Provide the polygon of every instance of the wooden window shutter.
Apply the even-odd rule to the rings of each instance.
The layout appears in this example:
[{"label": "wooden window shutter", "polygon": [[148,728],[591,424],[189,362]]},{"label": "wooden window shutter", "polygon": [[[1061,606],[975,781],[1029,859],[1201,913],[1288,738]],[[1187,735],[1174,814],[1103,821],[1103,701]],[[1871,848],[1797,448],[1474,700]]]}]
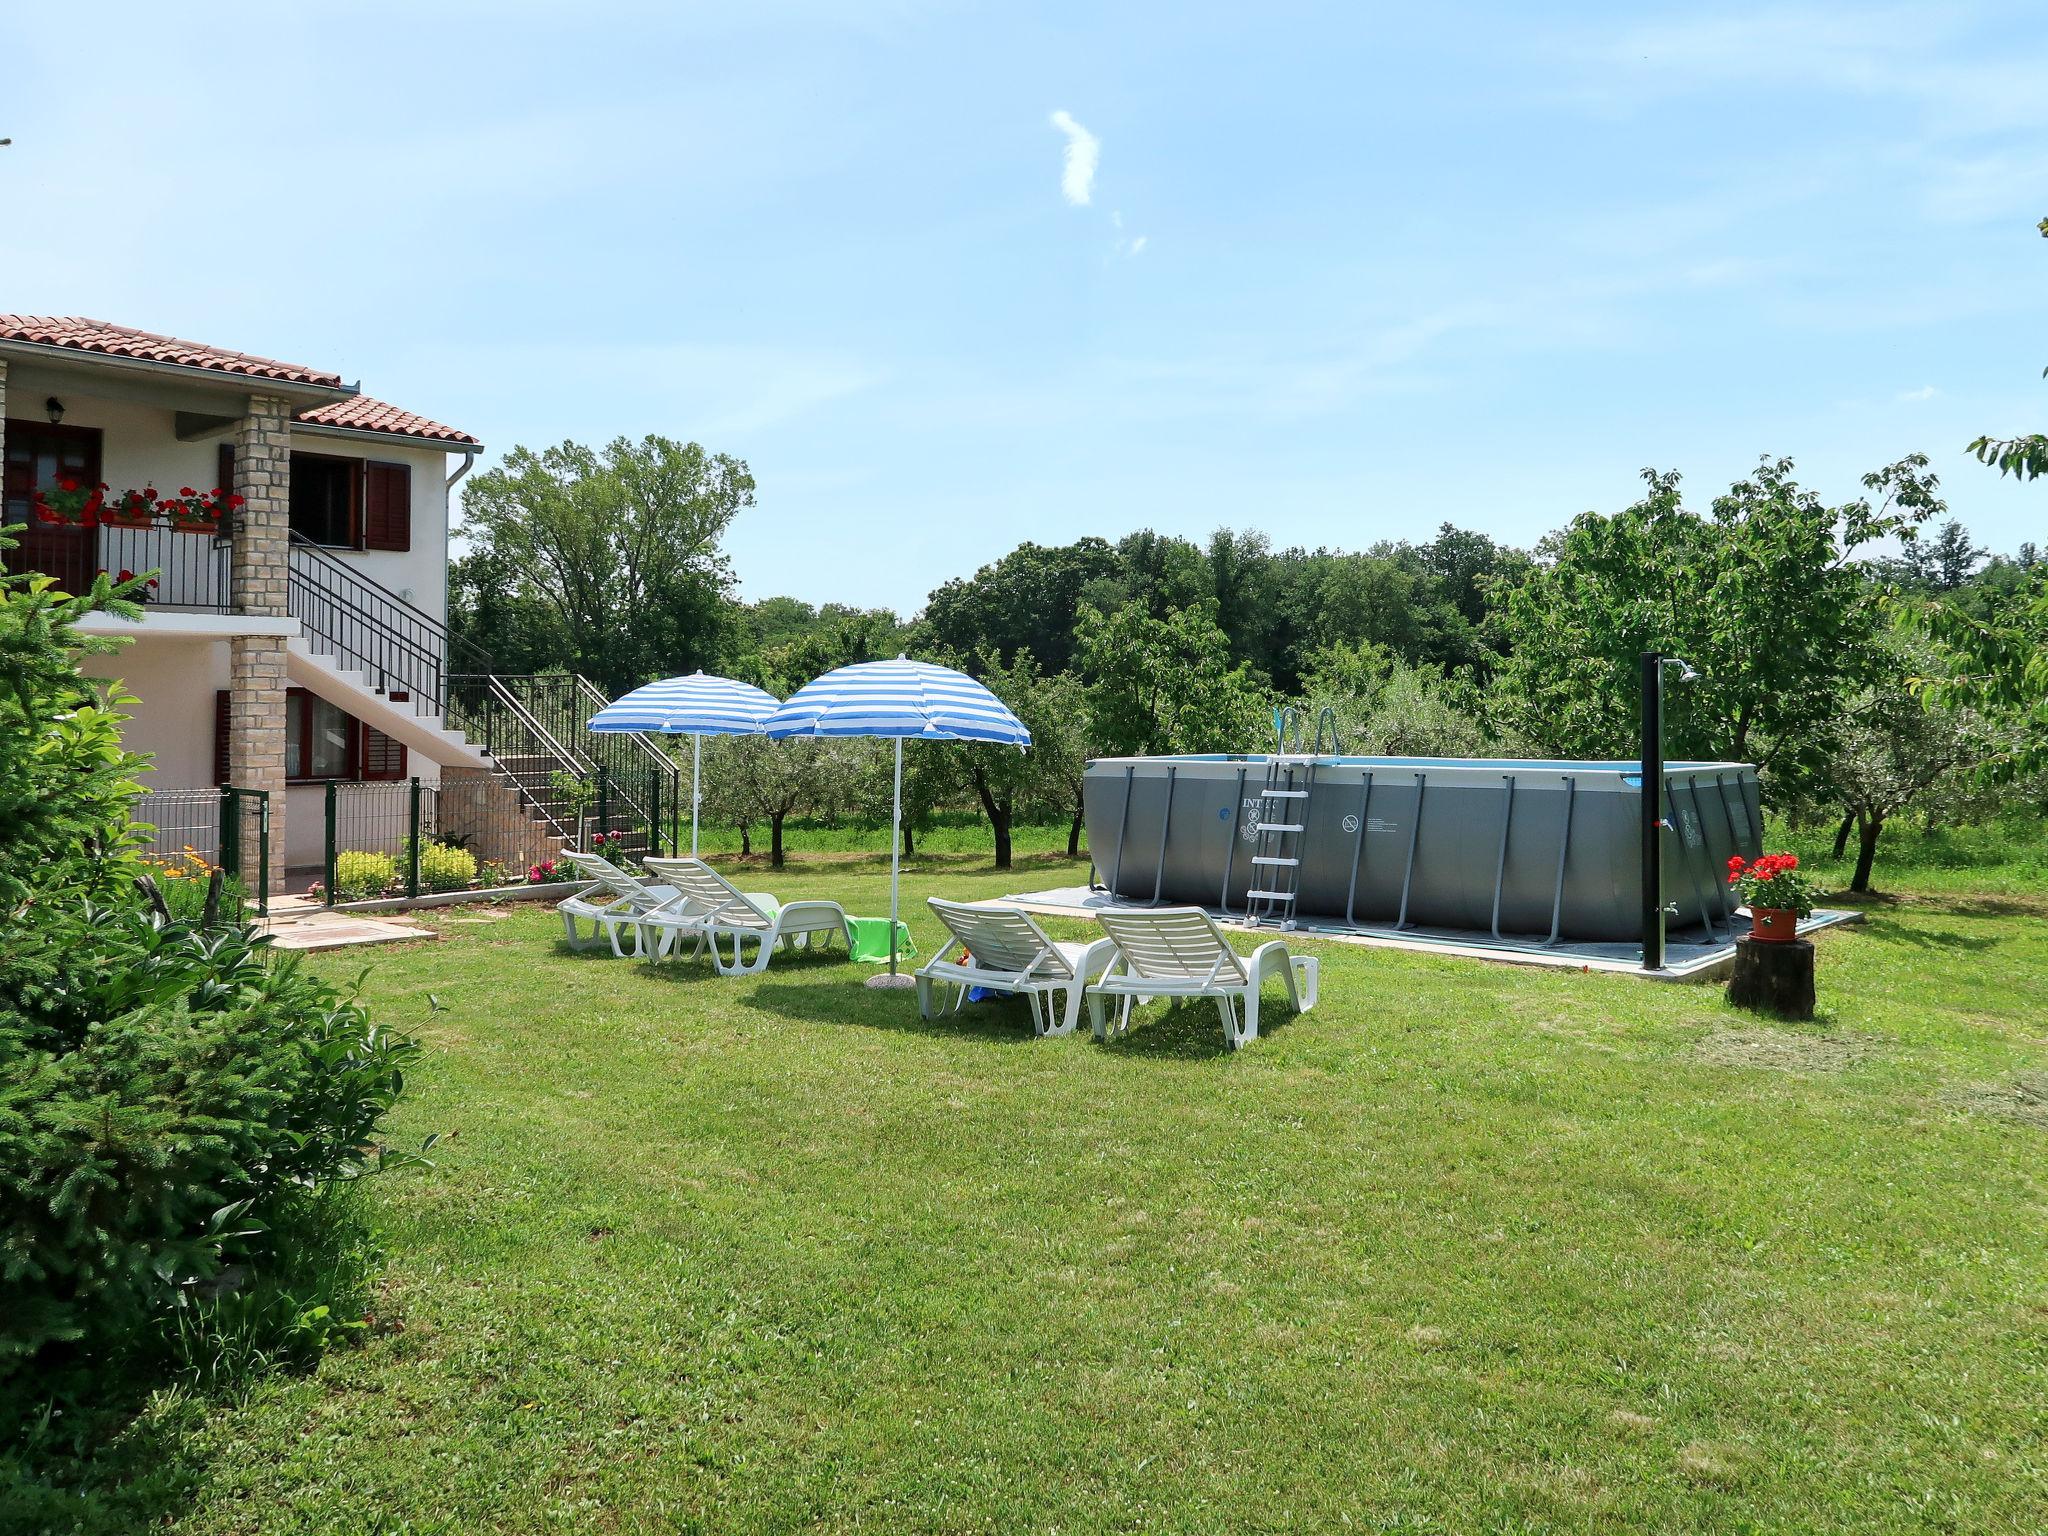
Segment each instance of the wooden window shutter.
[{"label": "wooden window shutter", "polygon": [[231,746],[231,707],[229,690],[217,690],[215,706],[214,769],[214,781],[216,785],[226,785],[230,780]]},{"label": "wooden window shutter", "polygon": [[368,724],[363,724],[360,748],[361,779],[366,780],[401,780],[407,777],[407,750],[404,745]]},{"label": "wooden window shutter", "polygon": [[[232,495],[235,490],[235,449],[232,441],[223,441],[217,447],[217,488],[227,495]],[[231,508],[224,510],[217,533],[217,537],[232,537],[237,519],[235,511]]]},{"label": "wooden window shutter", "polygon": [[364,549],[409,552],[411,545],[410,470],[409,465],[371,461],[364,467]]}]

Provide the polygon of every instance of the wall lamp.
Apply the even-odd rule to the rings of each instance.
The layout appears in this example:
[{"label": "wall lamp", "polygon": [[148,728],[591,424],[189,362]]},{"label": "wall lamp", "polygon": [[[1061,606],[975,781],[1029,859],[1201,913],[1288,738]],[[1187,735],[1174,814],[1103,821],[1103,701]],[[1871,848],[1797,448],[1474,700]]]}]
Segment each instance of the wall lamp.
[{"label": "wall lamp", "polygon": [[50,396],[45,403],[45,410],[50,424],[54,426],[60,425],[65,412],[65,408],[62,401],[54,396]]}]

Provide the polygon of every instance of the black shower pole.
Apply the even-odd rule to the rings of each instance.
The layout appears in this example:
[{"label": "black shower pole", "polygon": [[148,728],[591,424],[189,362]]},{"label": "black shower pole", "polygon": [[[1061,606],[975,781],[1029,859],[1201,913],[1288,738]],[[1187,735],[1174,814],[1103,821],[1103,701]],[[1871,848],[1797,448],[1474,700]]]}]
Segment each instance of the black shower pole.
[{"label": "black shower pole", "polygon": [[1662,872],[1662,788],[1664,773],[1662,722],[1662,691],[1665,656],[1649,650],[1640,654],[1641,760],[1640,812],[1642,845],[1641,860],[1641,968],[1647,971],[1662,970],[1665,957],[1665,917]]}]

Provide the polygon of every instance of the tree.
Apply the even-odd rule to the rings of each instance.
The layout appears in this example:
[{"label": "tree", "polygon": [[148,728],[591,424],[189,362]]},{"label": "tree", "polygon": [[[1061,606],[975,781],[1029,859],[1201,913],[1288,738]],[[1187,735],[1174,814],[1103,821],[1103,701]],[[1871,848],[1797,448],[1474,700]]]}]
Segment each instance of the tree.
[{"label": "tree", "polygon": [[1206,602],[1156,619],[1135,602],[1112,614],[1084,613],[1077,637],[1077,654],[1083,674],[1091,679],[1087,691],[1090,736],[1104,751],[1114,755],[1244,751],[1258,744],[1267,729],[1268,695],[1242,664],[1231,664],[1228,640],[1215,622],[1213,602]]},{"label": "tree", "polygon": [[948,581],[930,594],[922,619],[918,645],[967,657],[987,653],[1007,665],[1021,651],[1028,651],[1048,672],[1064,671],[1071,663],[1075,622],[1090,584],[1116,576],[1119,556],[1103,539],[1088,537],[1066,546],[1043,546],[1026,542],[968,578]]},{"label": "tree", "polygon": [[636,444],[619,437],[600,451],[570,442],[536,453],[518,446],[500,467],[472,478],[464,495],[461,533],[498,560],[511,575],[503,596],[533,603],[560,627],[561,664],[582,672],[614,695],[651,678],[716,663],[730,604],[731,573],[718,545],[736,515],[754,502],[754,480],[743,460],[651,435]]},{"label": "tree", "polygon": [[[1019,650],[1007,666],[984,654],[975,670],[983,683],[1018,716],[1033,738],[1028,752],[992,743],[963,743],[955,759],[966,783],[989,820],[993,835],[995,868],[1012,868],[1012,829],[1020,810],[1058,807],[1061,813],[1078,806],[1078,784],[1085,763],[1080,742],[1084,704],[1078,684],[1069,674],[1043,675],[1028,650]],[[1077,843],[1078,833],[1070,834],[1070,849]]]},{"label": "tree", "polygon": [[1875,568],[1898,585],[1939,593],[1955,592],[1968,585],[1990,551],[1971,542],[1967,529],[1958,519],[1945,520],[1933,539],[1908,538],[1901,556],[1875,563]]},{"label": "tree", "polygon": [[[1930,705],[1975,707],[2011,726],[2010,748],[1984,764],[1986,776],[2006,779],[2048,768],[2048,574],[2037,569],[2040,557],[2034,544],[2022,545],[2019,565],[2025,577],[1992,601],[1990,614],[1972,614],[1951,603],[1937,606],[1926,615],[1927,627],[1945,649],[1952,668],[1945,678],[1923,682],[1922,690]],[[1982,462],[2026,481],[2048,476],[2048,437],[2038,433],[2015,439],[1978,438],[1968,447]],[[2048,239],[2048,217],[2037,228]]]},{"label": "tree", "polygon": [[1328,647],[1316,653],[1305,681],[1302,706],[1311,722],[1319,719],[1323,708],[1331,709],[1343,752],[1367,755],[1466,757],[1484,756],[1495,746],[1481,717],[1478,692],[1466,674],[1451,675],[1438,668],[1413,665],[1370,643],[1354,647]]},{"label": "tree", "polygon": [[1989,781],[2008,781],[2048,769],[2048,569],[2037,569],[2021,584],[1989,601],[1987,613],[1974,616],[1953,601],[1933,604],[1921,613],[1921,624],[1941,648],[1944,664],[1940,674],[1917,679],[1915,685],[1929,709],[1971,709],[2004,726],[1999,748],[1980,759],[1979,773]]},{"label": "tree", "polygon": [[790,816],[832,811],[843,797],[848,764],[847,755],[837,742],[820,738],[772,739],[756,735],[712,738],[705,746],[706,805],[712,817],[742,827],[765,820],[770,828],[770,866],[780,869],[785,863],[785,825]]},{"label": "tree", "polygon": [[1967,776],[1974,763],[1991,748],[1990,734],[1973,710],[1926,708],[1915,695],[1914,679],[1940,664],[1923,641],[1916,645],[1901,634],[1885,641],[1880,671],[1850,704],[1845,726],[1819,775],[1821,793],[1829,804],[1840,807],[1858,834],[1858,856],[1849,889],[1867,893],[1882,833],[1893,817],[1929,802],[1948,782]]},{"label": "tree", "polygon": [[1647,495],[1615,516],[1586,513],[1542,546],[1542,562],[1508,593],[1497,622],[1506,654],[1499,691],[1508,724],[1540,751],[1565,756],[1624,757],[1637,751],[1638,655],[1652,649],[1683,655],[1700,671],[1698,681],[1667,693],[1667,744],[1673,756],[1725,757],[1759,762],[1782,798],[1831,751],[1846,701],[1875,665],[1884,591],[1850,555],[1873,541],[1912,527],[1942,508],[1924,456],[1915,455],[1865,477],[1865,488],[1878,496],[1831,508],[1793,480],[1791,460],[1767,458],[1701,516],[1682,507],[1676,472],[1644,471]]}]

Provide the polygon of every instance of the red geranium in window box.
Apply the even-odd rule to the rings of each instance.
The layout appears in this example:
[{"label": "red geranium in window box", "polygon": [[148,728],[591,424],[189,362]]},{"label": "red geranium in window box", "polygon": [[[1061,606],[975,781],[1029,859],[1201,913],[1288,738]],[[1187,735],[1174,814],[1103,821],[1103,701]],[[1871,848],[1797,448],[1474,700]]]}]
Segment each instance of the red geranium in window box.
[{"label": "red geranium in window box", "polygon": [[155,521],[154,489],[136,490],[130,489],[104,506],[100,520],[107,526],[135,528],[150,527]]}]

